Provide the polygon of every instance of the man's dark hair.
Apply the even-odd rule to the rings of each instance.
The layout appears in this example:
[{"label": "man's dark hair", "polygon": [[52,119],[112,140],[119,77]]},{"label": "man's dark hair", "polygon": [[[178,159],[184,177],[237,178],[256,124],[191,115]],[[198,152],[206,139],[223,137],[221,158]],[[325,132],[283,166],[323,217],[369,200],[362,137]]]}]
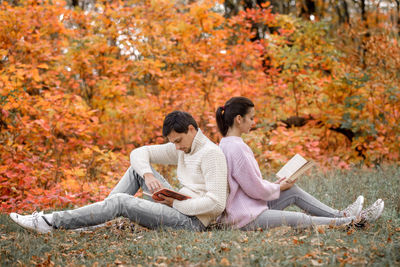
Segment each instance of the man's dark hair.
[{"label": "man's dark hair", "polygon": [[163,128],[162,133],[164,137],[167,137],[171,132],[173,130],[178,133],[187,133],[189,129],[189,125],[191,125],[197,130],[198,130],[198,126],[196,122],[192,116],[188,113],[183,111],[173,111],[166,116],[163,123]]}]

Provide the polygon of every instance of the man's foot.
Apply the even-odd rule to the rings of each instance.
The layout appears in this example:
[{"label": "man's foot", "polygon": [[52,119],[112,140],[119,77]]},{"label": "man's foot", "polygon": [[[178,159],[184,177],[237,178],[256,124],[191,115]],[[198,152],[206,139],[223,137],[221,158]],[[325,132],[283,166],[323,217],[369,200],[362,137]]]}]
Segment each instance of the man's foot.
[{"label": "man's foot", "polygon": [[381,215],[383,211],[384,207],[384,202],[382,199],[378,199],[377,201],[367,208],[361,211],[359,219],[359,222],[355,225],[361,227],[369,223],[371,223],[377,220]]},{"label": "man's foot", "polygon": [[33,212],[32,215],[22,215],[15,213],[11,213],[10,216],[12,220],[21,226],[27,229],[33,230],[39,233],[47,233],[53,230],[53,228],[51,224],[44,218],[44,216],[43,212]]},{"label": "man's foot", "polygon": [[358,217],[360,214],[362,210],[364,201],[364,198],[361,194],[356,200],[356,201],[343,210],[342,209],[341,213],[343,216],[344,217],[352,217],[350,216]]}]

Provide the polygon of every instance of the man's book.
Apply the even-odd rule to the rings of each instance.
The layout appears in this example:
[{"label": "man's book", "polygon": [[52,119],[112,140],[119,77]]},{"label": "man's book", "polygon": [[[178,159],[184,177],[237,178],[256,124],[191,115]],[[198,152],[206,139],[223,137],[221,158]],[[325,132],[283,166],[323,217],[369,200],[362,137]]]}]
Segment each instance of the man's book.
[{"label": "man's book", "polygon": [[162,195],[179,200],[183,200],[190,199],[191,197],[170,189],[164,188],[153,193],[153,194],[143,191],[143,194],[151,197],[155,200],[157,201],[161,201],[164,199],[159,196]]},{"label": "man's book", "polygon": [[314,162],[306,159],[297,153],[296,155],[291,158],[276,174],[276,176],[280,179],[286,177],[285,181],[289,182],[295,180],[314,165]]}]

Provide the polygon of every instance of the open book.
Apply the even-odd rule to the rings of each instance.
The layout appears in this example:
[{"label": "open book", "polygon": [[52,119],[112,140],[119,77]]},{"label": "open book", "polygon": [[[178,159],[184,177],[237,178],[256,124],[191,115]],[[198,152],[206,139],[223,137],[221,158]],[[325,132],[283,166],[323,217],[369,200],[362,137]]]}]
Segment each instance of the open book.
[{"label": "open book", "polygon": [[180,193],[170,189],[164,188],[153,193],[153,194],[143,191],[143,194],[151,197],[155,200],[157,201],[161,201],[164,199],[159,196],[160,195],[162,195],[179,200],[183,200],[190,199],[191,197]]},{"label": "open book", "polygon": [[314,167],[314,162],[312,161],[307,160],[297,153],[296,155],[291,158],[276,174],[276,176],[280,179],[286,177],[285,181],[291,181],[295,180],[300,176],[306,171],[310,169],[313,165]]}]

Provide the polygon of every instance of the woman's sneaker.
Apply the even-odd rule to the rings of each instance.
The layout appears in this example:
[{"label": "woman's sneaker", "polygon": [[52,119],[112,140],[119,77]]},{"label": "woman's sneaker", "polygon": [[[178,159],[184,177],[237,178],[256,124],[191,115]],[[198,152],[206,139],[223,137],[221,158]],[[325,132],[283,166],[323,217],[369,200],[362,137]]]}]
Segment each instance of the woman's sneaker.
[{"label": "woman's sneaker", "polygon": [[382,199],[378,199],[377,201],[367,208],[361,211],[360,215],[359,220],[355,225],[359,227],[362,227],[369,223],[371,223],[377,220],[381,215],[383,211],[384,207],[384,202]]},{"label": "woman's sneaker", "polygon": [[362,210],[364,201],[364,197],[361,195],[356,199],[357,200],[339,213],[341,213],[343,217],[353,217],[351,216],[357,217],[359,216]]},{"label": "woman's sneaker", "polygon": [[22,215],[15,213],[11,213],[10,215],[11,219],[19,225],[27,229],[33,230],[39,233],[47,233],[53,230],[53,228],[51,224],[44,218],[44,216],[43,212],[37,213],[39,212],[34,212],[30,215]]}]

